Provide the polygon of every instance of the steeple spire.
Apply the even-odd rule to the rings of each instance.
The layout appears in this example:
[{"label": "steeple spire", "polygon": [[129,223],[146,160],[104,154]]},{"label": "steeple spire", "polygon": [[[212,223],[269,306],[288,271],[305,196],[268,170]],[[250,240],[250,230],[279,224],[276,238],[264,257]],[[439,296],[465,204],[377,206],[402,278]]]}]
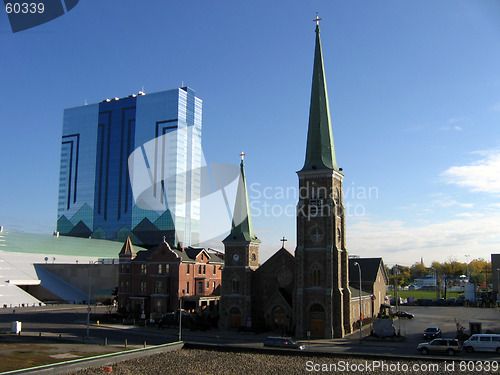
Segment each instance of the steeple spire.
[{"label": "steeple spire", "polygon": [[314,62],[312,84],[310,108],[308,131],[306,157],[304,166],[301,171],[305,171],[331,169],[339,171],[336,160],[331,124],[329,104],[321,44],[319,22],[321,20],[316,14],[316,31],[316,37]]},{"label": "steeple spire", "polygon": [[224,243],[229,242],[249,241],[260,242],[260,241],[255,235],[254,236],[249,203],[244,166],[244,152],[242,151],[241,155],[240,171],[240,175],[234,210],[233,214],[232,227],[230,234],[223,240]]},{"label": "steeple spire", "polygon": [[119,256],[128,256],[132,258],[132,259],[136,257],[136,253],[132,244],[130,237],[128,236],[124,243],[121,250],[119,254]]}]

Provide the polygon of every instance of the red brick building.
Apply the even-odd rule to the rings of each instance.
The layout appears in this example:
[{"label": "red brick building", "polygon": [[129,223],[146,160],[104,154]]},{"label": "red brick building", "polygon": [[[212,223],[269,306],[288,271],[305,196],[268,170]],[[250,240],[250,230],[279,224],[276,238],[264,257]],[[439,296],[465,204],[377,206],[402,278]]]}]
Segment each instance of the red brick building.
[{"label": "red brick building", "polygon": [[212,311],[217,311],[221,285],[221,269],[223,265],[222,254],[202,248],[189,247],[185,248],[181,245],[176,248],[171,248],[166,241],[154,248],[136,253],[129,238],[127,238],[119,255],[119,273],[118,302],[119,310],[123,313],[132,315],[136,318],[149,319],[157,318],[168,312],[172,312],[177,310],[182,299],[182,307],[187,310],[200,313],[207,310]]}]

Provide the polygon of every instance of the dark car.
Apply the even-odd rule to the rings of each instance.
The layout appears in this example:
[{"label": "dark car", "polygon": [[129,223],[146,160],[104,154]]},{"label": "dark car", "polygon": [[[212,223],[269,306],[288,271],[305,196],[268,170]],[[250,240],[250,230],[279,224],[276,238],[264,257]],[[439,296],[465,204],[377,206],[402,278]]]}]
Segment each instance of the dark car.
[{"label": "dark car", "polygon": [[459,341],[455,339],[446,339],[438,338],[426,343],[422,343],[417,346],[417,348],[421,353],[425,355],[431,353],[438,353],[443,354],[454,355],[462,351],[462,347]]},{"label": "dark car", "polygon": [[296,342],[292,339],[288,337],[267,337],[264,342],[263,345],[267,347],[285,348],[289,348],[303,350],[305,349],[305,347]]},{"label": "dark car", "polygon": [[423,336],[425,340],[426,339],[429,339],[440,338],[442,335],[440,328],[436,327],[428,327],[424,332]]},{"label": "dark car", "polygon": [[409,313],[405,311],[396,311],[398,312],[394,313],[394,316],[396,316],[400,318],[406,318],[410,319],[414,318],[414,314]]}]

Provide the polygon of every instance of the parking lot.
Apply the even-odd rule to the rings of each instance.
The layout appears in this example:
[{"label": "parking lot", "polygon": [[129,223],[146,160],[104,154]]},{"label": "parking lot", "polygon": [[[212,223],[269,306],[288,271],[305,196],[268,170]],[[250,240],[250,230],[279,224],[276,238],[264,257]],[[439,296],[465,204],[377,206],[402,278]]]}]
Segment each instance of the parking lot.
[{"label": "parking lot", "polygon": [[482,324],[483,333],[487,330],[495,331],[500,334],[500,308],[477,308],[457,306],[444,307],[436,306],[401,306],[400,310],[409,312],[415,315],[415,319],[400,319],[394,323],[397,331],[401,325],[401,333],[406,336],[408,340],[414,340],[421,341],[423,338],[423,332],[428,327],[435,326],[441,328],[444,338],[455,338],[457,330],[456,322],[465,327],[465,333],[469,334],[469,322],[478,322]]},{"label": "parking lot", "polygon": [[[464,333],[469,335],[469,322],[481,323],[482,327],[482,334],[489,330],[500,334],[500,308],[477,308],[457,306],[401,306],[400,310],[410,312],[416,316],[412,319],[399,319],[394,322],[396,331],[401,330],[401,334],[406,338],[400,349],[396,348],[396,352],[405,352],[405,354],[418,354],[415,348],[419,343],[429,341],[423,338],[423,333],[427,327],[439,327],[442,332],[442,337],[452,339],[456,337],[457,331],[457,323],[465,328]],[[494,356],[498,357],[498,354],[494,353],[487,354],[483,353],[474,353],[475,356],[486,357]]]}]

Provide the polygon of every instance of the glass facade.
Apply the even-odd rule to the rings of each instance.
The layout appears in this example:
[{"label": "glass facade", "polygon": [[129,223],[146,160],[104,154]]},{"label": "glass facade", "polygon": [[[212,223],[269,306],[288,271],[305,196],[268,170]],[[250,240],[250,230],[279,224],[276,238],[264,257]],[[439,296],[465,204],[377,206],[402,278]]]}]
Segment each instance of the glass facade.
[{"label": "glass facade", "polygon": [[181,242],[193,245],[199,241],[201,170],[203,161],[201,146],[202,114],[202,102],[191,88],[184,87],[145,95],[132,95],[126,98],[107,100],[101,103],[66,109],[64,113],[59,189],[57,230],[63,235],[124,241],[128,235],[135,245],[157,245],[165,237],[170,244]]}]

